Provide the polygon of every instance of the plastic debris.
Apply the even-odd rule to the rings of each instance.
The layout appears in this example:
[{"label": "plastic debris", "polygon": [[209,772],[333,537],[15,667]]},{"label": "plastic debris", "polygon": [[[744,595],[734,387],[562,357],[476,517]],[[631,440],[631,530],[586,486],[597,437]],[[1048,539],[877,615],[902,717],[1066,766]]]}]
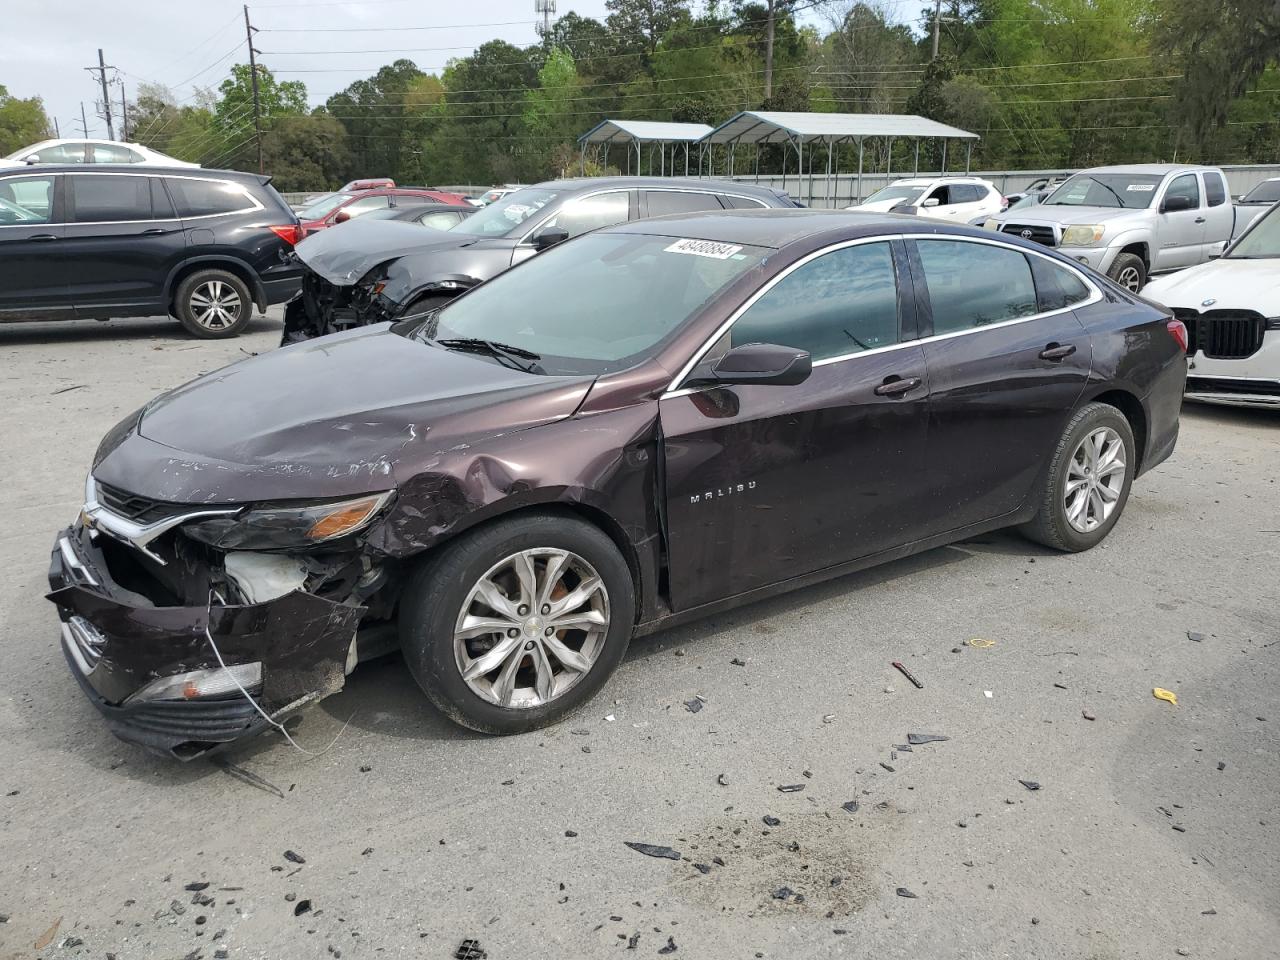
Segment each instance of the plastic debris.
[{"label": "plastic debris", "polygon": [[836,719],[836,714],[827,714],[822,716],[822,721],[824,724],[828,724],[832,722]]},{"label": "plastic debris", "polygon": [[[307,861],[302,856],[291,850],[286,850],[283,855],[286,860],[298,864],[303,864]],[[194,889],[189,887],[188,889]]]},{"label": "plastic debris", "polygon": [[697,714],[703,707],[703,703],[700,699],[696,698],[684,702],[686,709],[691,713]]},{"label": "plastic debris", "polygon": [[781,822],[780,819],[771,815],[765,815],[762,819],[766,826],[775,827],[780,826]]},{"label": "plastic debris", "polygon": [[1096,716],[1087,709],[1082,711],[1082,717],[1088,721],[1092,721],[1096,720]]},{"label": "plastic debris", "polygon": [[895,768],[888,763],[882,761],[879,764],[882,768],[889,772],[895,772]]},{"label": "plastic debris", "polygon": [[916,894],[915,894],[905,887],[900,887],[896,888],[896,895],[903,898],[914,899],[918,898]]},{"label": "plastic debris", "polygon": [[298,900],[294,908],[294,916],[301,916],[312,911],[312,903],[310,899]]},{"label": "plastic debris", "polygon": [[989,690],[983,690],[985,698],[993,698],[993,692]]},{"label": "plastic debris", "polygon": [[900,672],[918,689],[923,689],[924,684],[913,675],[901,662],[894,661],[890,664]]},{"label": "plastic debris", "polygon": [[1028,791],[1037,791],[1041,789],[1040,783],[1036,781],[1021,779],[1019,781]]},{"label": "plastic debris", "polygon": [[567,838],[576,838],[579,834],[573,830],[566,830],[563,835]]},{"label": "plastic debris", "polygon": [[972,638],[963,642],[967,646],[976,649],[985,649],[997,645],[995,640],[980,638]]},{"label": "plastic debris", "polygon": [[464,939],[455,951],[454,956],[455,960],[485,960],[487,954],[482,948],[478,940],[472,939]]},{"label": "plastic debris", "polygon": [[794,793],[803,791],[805,788],[805,784],[790,784],[788,785],[779,785],[777,788],[778,791],[784,793]]},{"label": "plastic debris", "polygon": [[914,752],[913,747],[909,744],[899,744],[895,745],[895,751],[908,752]]},{"label": "plastic debris", "polygon": [[859,804],[857,800],[852,800],[842,804],[842,809],[851,814],[856,813],[859,808]]},{"label": "plastic debris", "polygon": [[771,897],[777,900],[785,901],[794,896],[794,892],[790,887],[783,886],[772,892]]},{"label": "plastic debris", "polygon": [[1168,702],[1175,706],[1179,705],[1178,704],[1176,693],[1163,688],[1156,687],[1152,690],[1154,698]]},{"label": "plastic debris", "polygon": [[1205,635],[1201,633],[1191,631],[1187,631],[1187,635],[1188,639],[1194,642],[1201,642],[1205,639]]},{"label": "plastic debris", "polygon": [[210,882],[191,882],[184,885],[184,890],[190,892],[197,892],[205,890],[210,886]]},{"label": "plastic debris", "polygon": [[640,939],[640,935],[638,932],[632,934],[628,940],[627,950],[634,950],[637,946]]},{"label": "plastic debris", "polygon": [[909,744],[918,745],[934,742],[944,742],[950,739],[948,736],[925,733],[913,733],[909,732],[907,735],[907,740]]},{"label": "plastic debris", "polygon": [[730,784],[726,774],[722,773],[717,776],[717,783],[722,786],[726,786]]},{"label": "plastic debris", "polygon": [[731,665],[742,667],[746,667],[746,661],[736,657],[730,660]]},{"label": "plastic debris", "polygon": [[711,873],[711,868],[708,864],[700,863],[694,863],[693,866],[701,873],[705,875]]},{"label": "plastic debris", "polygon": [[674,941],[673,937],[669,936],[668,939],[667,944],[656,952],[660,955],[668,955],[676,952],[678,948]]},{"label": "plastic debris", "polygon": [[626,846],[647,856],[675,860],[679,860],[681,855],[675,850],[669,847],[639,842],[625,841]]},{"label": "plastic debris", "polygon": [[1217,764],[1217,771],[1221,771],[1225,770],[1226,766],[1225,761],[1219,761]]}]

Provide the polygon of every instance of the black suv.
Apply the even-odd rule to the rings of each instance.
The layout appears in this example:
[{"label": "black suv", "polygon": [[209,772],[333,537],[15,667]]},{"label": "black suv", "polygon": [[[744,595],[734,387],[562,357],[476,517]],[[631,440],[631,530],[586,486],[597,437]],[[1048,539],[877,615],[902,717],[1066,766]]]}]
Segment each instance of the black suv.
[{"label": "black suv", "polygon": [[801,206],[783,191],[749,184],[709,179],[625,176],[558,180],[521,188],[500,198],[444,232],[427,237],[413,225],[364,218],[308,238],[295,252],[307,268],[301,296],[286,308],[283,345],[361,325],[395,319],[430,310],[532,256],[563,241],[598,228],[651,217],[730,209],[792,208]]},{"label": "black suv", "polygon": [[265,176],[230,171],[164,167],[53,165],[0,171],[0,321],[101,318],[170,314],[201,339],[234,337],[250,319],[254,304],[260,309],[290,299],[299,288],[301,270],[290,254],[300,235],[297,218]]}]

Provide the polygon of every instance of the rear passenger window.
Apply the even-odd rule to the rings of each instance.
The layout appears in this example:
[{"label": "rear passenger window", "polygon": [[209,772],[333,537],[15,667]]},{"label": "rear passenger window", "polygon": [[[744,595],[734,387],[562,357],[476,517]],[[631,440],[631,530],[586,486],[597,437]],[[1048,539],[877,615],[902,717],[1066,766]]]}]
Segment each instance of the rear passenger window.
[{"label": "rear passenger window", "polygon": [[708,210],[719,210],[723,209],[717,197],[711,194],[704,193],[669,191],[647,191],[648,216],[653,217],[669,214],[689,213]]},{"label": "rear passenger window", "polygon": [[1226,199],[1226,187],[1221,175],[1215,172],[1206,172],[1204,176],[1205,192],[1208,206],[1212,207],[1223,204]]},{"label": "rear passenger window", "polygon": [[1045,258],[1032,256],[1028,258],[1031,265],[1037,292],[1040,311],[1047,311],[1064,309],[1087,300],[1090,294],[1088,287],[1076,273]]},{"label": "rear passenger window", "polygon": [[994,245],[962,241],[940,240],[920,240],[917,246],[927,285],[932,310],[934,335],[958,332],[1031,315],[1038,312],[1036,292],[1027,258],[1020,252]]},{"label": "rear passenger window", "polygon": [[733,209],[759,209],[767,206],[763,202],[750,198],[735,196],[722,195],[720,198],[726,207]]},{"label": "rear passenger window", "polygon": [[152,215],[154,219],[171,219],[175,217],[174,207],[168,195],[160,178],[152,177],[149,178],[152,204]]},{"label": "rear passenger window", "polygon": [[951,203],[966,203],[977,202],[982,199],[982,193],[977,186],[968,184],[959,184],[951,186]]},{"label": "rear passenger window", "polygon": [[56,178],[51,175],[35,175],[0,179],[0,225],[16,225],[46,223],[52,219]]},{"label": "rear passenger window", "polygon": [[251,209],[255,205],[242,186],[226,181],[172,177],[164,179],[175,200],[179,216],[190,217],[224,214]]},{"label": "rear passenger window", "polygon": [[896,278],[889,242],[854,245],[827,253],[792,271],[757,300],[731,327],[731,346],[749,343],[772,343],[808,350],[814,362],[891,344],[899,340]]},{"label": "rear passenger window", "polygon": [[151,179],[143,176],[85,175],[76,174],[68,178],[72,193],[73,222],[90,223],[143,221],[152,219]]}]

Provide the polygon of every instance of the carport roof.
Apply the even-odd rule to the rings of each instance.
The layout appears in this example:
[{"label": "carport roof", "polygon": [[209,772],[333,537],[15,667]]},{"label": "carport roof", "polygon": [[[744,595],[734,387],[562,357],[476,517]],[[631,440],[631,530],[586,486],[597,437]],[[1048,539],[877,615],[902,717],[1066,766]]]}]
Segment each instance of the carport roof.
[{"label": "carport roof", "polygon": [[579,144],[621,142],[650,142],[654,143],[677,142],[693,143],[702,139],[713,131],[707,124],[607,119],[579,137]]},{"label": "carport roof", "polygon": [[857,140],[865,137],[977,139],[977,134],[915,115],[895,114],[853,114],[843,113],[747,111],[738,114],[709,133],[703,140],[707,143],[813,141]]}]

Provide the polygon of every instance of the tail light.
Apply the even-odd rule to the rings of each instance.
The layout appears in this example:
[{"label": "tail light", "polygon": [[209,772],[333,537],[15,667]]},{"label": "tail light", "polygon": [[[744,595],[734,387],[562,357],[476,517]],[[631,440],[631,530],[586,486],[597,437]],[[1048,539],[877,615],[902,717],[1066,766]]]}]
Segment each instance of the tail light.
[{"label": "tail light", "polygon": [[305,235],[304,229],[298,224],[271,226],[268,228],[289,245],[292,246],[297,244]]},{"label": "tail light", "polygon": [[1177,342],[1185,353],[1189,344],[1188,332],[1186,326],[1181,320],[1175,319],[1171,319],[1167,321],[1166,327],[1170,334]]}]

